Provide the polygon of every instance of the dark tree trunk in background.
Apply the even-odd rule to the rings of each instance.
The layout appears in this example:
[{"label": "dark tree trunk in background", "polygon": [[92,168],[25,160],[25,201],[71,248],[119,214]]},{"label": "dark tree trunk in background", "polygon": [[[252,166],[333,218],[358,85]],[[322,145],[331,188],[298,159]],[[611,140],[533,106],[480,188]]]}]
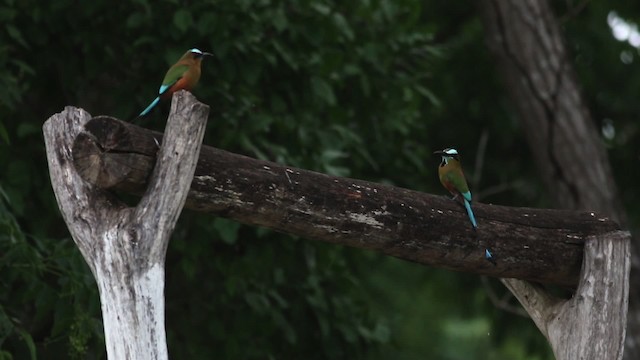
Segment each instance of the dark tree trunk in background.
[{"label": "dark tree trunk in background", "polygon": [[[617,190],[605,149],[579,86],[557,21],[546,0],[513,1],[485,0],[480,5],[487,41],[518,112],[519,119],[527,135],[531,150],[540,175],[557,206],[562,208],[592,211],[607,215],[625,227],[627,220]],[[638,267],[637,246],[632,246],[632,268],[625,359],[640,359],[640,301],[638,292],[632,290],[640,288],[634,268]]]},{"label": "dark tree trunk in background", "polygon": [[575,77],[558,25],[545,0],[525,1],[495,1],[484,1],[484,19],[488,43],[498,61],[499,67],[518,112],[519,118],[527,135],[538,170],[552,198],[556,199],[557,205],[564,208],[594,211],[607,215],[623,225],[626,221],[618,196],[607,155]]}]

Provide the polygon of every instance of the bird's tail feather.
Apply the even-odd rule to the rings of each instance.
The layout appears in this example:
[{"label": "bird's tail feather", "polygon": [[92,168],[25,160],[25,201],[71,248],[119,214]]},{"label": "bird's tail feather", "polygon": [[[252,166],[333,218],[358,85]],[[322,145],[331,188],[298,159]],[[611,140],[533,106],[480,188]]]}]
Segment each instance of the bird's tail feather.
[{"label": "bird's tail feather", "polygon": [[475,230],[476,227],[477,229],[477,223],[473,212],[471,206],[470,202],[465,199],[464,200],[464,205],[466,209],[470,220]]},{"label": "bird's tail feather", "polygon": [[157,105],[160,100],[160,97],[156,97],[147,108],[144,109],[139,115],[139,117],[145,116],[146,115]]},{"label": "bird's tail feather", "polygon": [[493,255],[489,248],[485,248],[485,259],[492,263],[495,267],[497,264],[496,260]]}]

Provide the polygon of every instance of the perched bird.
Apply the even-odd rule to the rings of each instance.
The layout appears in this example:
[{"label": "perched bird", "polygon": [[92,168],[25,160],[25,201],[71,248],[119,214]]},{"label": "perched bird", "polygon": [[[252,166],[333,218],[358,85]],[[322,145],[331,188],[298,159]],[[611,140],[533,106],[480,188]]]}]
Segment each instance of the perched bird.
[{"label": "perched bird", "polygon": [[438,171],[440,181],[443,186],[453,195],[455,200],[460,195],[462,195],[464,205],[467,211],[469,218],[474,229],[477,229],[477,223],[471,207],[472,196],[470,192],[464,175],[462,169],[459,155],[456,149],[448,148],[443,150],[434,152],[434,154],[441,155],[442,159]]},{"label": "perched bird", "polygon": [[[471,206],[472,196],[467,184],[461,165],[459,153],[456,149],[450,148],[434,152],[434,154],[441,155],[441,162],[438,171],[440,182],[453,196],[454,201],[460,195],[469,218],[474,230],[476,230],[478,226]],[[493,263],[493,255],[489,249],[485,249],[485,258]]]},{"label": "perched bird", "polygon": [[170,99],[173,93],[179,90],[192,90],[199,80],[201,73],[201,63],[204,56],[212,56],[213,54],[194,48],[187,51],[174,65],[169,68],[159,89],[159,95],[137,116],[140,117],[147,115],[160,101]]}]

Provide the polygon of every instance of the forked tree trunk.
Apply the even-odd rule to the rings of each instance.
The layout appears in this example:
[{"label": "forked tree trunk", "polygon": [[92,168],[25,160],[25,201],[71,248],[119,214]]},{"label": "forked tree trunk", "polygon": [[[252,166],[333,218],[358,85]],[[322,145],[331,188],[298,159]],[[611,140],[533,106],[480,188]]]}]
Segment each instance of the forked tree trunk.
[{"label": "forked tree trunk", "polygon": [[108,359],[168,359],[164,322],[164,281],[165,255],[169,239],[187,196],[198,157],[208,114],[208,107],[198,103],[190,93],[181,92],[174,95],[165,138],[159,150],[157,161],[146,192],[135,208],[127,207],[110,193],[85,182],[76,172],[71,151],[73,142],[91,116],[83,110],[69,107],[47,120],[43,127],[51,180],[60,210],[74,240],[93,273],[99,288]]}]

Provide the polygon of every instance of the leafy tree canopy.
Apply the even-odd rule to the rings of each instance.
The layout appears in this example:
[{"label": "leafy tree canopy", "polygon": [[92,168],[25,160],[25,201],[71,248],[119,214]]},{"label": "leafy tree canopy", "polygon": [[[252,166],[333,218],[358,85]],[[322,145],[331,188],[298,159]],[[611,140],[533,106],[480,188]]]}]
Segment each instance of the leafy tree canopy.
[{"label": "leafy tree canopy", "polygon": [[[41,129],[44,120],[67,105],[81,106],[94,115],[107,114],[126,119],[139,112],[156,94],[165,71],[187,48],[196,47],[215,53],[203,63],[203,76],[194,93],[212,108],[205,143],[239,153],[341,176],[350,176],[444,195],[437,180],[434,150],[455,146],[463,155],[466,172],[477,200],[517,206],[548,206],[522,134],[484,44],[481,24],[472,3],[405,0],[311,1],[260,0],[224,1],[28,1],[5,0],[0,3],[0,67],[5,70],[0,86],[0,359],[54,359],[63,354],[76,359],[105,359],[98,291],[60,216],[49,183]],[[494,308],[475,276],[439,271],[366,252],[317,243],[192,213],[182,218],[170,244],[167,260],[167,328],[170,354],[174,358],[275,359],[393,358],[398,359],[438,358],[551,359],[547,344],[529,320]],[[638,21],[638,5],[593,2],[574,15],[572,2],[556,2],[576,68],[597,119],[603,126],[614,125],[615,135],[607,139],[615,169],[637,160],[637,95],[640,79],[628,74],[639,53],[630,44],[614,40],[606,20],[611,10],[631,22]],[[637,225],[636,176],[626,172],[618,177],[632,221]],[[167,116],[167,105],[163,105],[141,124],[161,129]],[[620,62],[621,52],[631,54],[631,65]],[[501,295],[505,290],[491,281],[488,286]]]}]

